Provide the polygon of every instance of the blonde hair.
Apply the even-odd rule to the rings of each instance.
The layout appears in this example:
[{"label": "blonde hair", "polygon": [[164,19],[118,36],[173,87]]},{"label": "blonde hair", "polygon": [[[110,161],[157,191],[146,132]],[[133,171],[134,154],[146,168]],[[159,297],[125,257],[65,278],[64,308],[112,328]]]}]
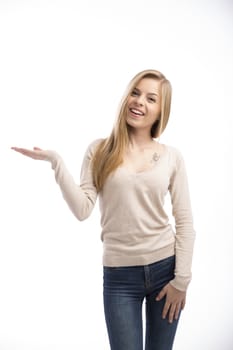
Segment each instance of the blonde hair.
[{"label": "blonde hair", "polygon": [[115,124],[109,137],[100,142],[95,151],[92,162],[93,176],[93,180],[98,192],[102,189],[107,178],[123,161],[123,157],[129,142],[129,128],[126,122],[127,103],[128,98],[137,84],[144,78],[151,78],[160,82],[161,90],[161,113],[159,119],[155,121],[151,129],[151,138],[158,138],[166,128],[170,114],[171,96],[172,91],[170,82],[165,77],[162,73],[156,70],[145,70],[138,73],[129,83],[120,103]]}]

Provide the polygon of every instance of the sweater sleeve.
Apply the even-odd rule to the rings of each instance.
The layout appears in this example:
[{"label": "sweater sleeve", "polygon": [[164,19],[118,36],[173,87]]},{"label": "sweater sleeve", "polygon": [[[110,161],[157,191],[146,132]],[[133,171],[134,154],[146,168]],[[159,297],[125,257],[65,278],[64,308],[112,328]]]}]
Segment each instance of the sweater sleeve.
[{"label": "sweater sleeve", "polygon": [[176,289],[184,291],[186,290],[191,279],[191,267],[193,251],[193,247],[195,238],[195,232],[193,226],[193,222],[191,205],[188,182],[184,159],[179,150],[176,150],[176,156],[175,165],[171,176],[169,189],[171,197],[172,209],[172,213],[175,219],[175,229],[176,233],[175,238],[175,253],[176,257],[175,278],[170,282]]},{"label": "sweater sleeve", "polygon": [[94,149],[97,141],[93,141],[95,142],[91,143],[85,153],[81,169],[80,180],[80,185],[76,184],[72,176],[68,170],[62,158],[55,152],[52,153],[51,160],[52,168],[55,173],[55,178],[57,183],[60,187],[63,197],[67,203],[69,207],[77,219],[81,221],[89,217],[93,209],[96,202],[97,196],[97,191],[93,183],[93,179],[91,165],[91,161],[93,154]]}]

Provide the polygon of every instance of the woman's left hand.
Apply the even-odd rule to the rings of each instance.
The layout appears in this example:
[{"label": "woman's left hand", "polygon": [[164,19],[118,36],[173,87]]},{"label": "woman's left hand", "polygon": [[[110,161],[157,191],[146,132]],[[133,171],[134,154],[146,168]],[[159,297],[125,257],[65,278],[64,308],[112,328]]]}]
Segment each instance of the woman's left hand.
[{"label": "woman's left hand", "polygon": [[156,301],[160,301],[162,298],[166,296],[166,301],[163,310],[162,314],[162,318],[165,319],[168,314],[168,319],[171,324],[175,318],[177,321],[180,311],[184,309],[186,297],[186,293],[185,291],[181,291],[175,288],[169,283],[160,291],[160,292],[156,298]]}]

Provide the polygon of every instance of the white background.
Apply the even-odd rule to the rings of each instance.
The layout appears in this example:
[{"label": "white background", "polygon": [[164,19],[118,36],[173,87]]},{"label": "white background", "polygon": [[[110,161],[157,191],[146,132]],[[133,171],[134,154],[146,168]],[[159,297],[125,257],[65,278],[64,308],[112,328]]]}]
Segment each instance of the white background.
[{"label": "white background", "polygon": [[232,256],[233,232],[232,144],[233,18],[233,6],[230,0],[189,1],[149,0],[87,1],[61,0],[34,1],[24,0],[0,0],[0,213],[0,350],[37,350],[109,349],[102,306],[102,246],[100,232],[98,204],[89,220],[80,223],[73,216],[62,198],[49,163],[31,160],[10,150],[11,146],[31,147],[36,146],[55,150],[63,156],[70,171],[79,183],[79,173],[83,155],[89,143],[96,138],[109,136],[119,101],[129,80],[140,70],[150,68],[161,70],[171,82],[173,87],[172,113],[168,126],[160,141],[175,146],[181,150],[186,161],[197,237],[193,265],[193,280],[189,288],[187,304],[178,328],[174,350],[231,350],[233,346],[232,324],[233,310]]}]

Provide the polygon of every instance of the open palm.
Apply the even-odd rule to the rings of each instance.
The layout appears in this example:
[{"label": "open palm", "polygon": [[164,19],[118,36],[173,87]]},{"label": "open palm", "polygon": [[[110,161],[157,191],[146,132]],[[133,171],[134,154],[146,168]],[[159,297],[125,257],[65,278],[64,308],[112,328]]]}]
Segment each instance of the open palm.
[{"label": "open palm", "polygon": [[54,153],[53,151],[47,150],[42,150],[41,148],[35,147],[34,146],[33,150],[23,148],[15,147],[11,147],[11,149],[28,157],[38,160],[45,160],[49,161],[51,158],[52,153]]}]

